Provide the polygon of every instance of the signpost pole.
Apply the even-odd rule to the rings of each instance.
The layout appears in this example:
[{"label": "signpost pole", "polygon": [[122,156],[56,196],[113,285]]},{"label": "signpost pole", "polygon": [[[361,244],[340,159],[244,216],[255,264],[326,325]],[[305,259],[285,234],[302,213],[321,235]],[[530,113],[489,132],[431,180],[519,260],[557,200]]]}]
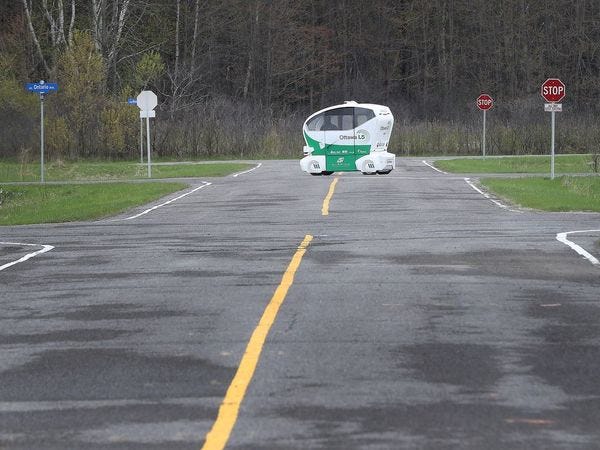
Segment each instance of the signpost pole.
[{"label": "signpost pole", "polygon": [[41,173],[40,177],[41,183],[44,183],[44,124],[44,94],[40,92],[40,162],[41,160],[40,167]]},{"label": "signpost pole", "polygon": [[483,93],[477,98],[476,103],[477,107],[483,112],[483,122],[482,145],[481,143],[482,150],[482,154],[485,159],[486,155],[486,114],[487,110],[493,108],[494,100],[489,94]]},{"label": "signpost pole", "polygon": [[44,174],[45,170],[44,165],[44,105],[45,95],[58,90],[58,83],[46,83],[43,79],[38,82],[28,83],[25,84],[25,88],[30,92],[38,94],[40,98],[40,182],[45,183]]},{"label": "signpost pole", "polygon": [[483,113],[483,133],[482,152],[484,158],[486,155],[486,111],[484,108]]},{"label": "signpost pole", "polygon": [[147,136],[147,162],[148,178],[151,178],[151,153],[150,132],[150,120],[149,113],[146,118],[147,122],[147,128],[146,126]]},{"label": "signpost pole", "polygon": [[140,164],[143,164],[143,120],[140,116]]},{"label": "signpost pole", "polygon": [[551,113],[551,179],[554,180],[555,174],[555,110],[553,109]]},{"label": "signpost pole", "polygon": [[547,103],[544,107],[545,111],[551,112],[551,179],[554,180],[555,174],[555,114],[562,111],[562,104],[558,103],[565,97],[566,91],[565,85],[559,78],[549,78],[542,84],[540,93],[541,95]]},{"label": "signpost pole", "polygon": [[146,118],[147,150],[147,164],[148,178],[151,178],[151,153],[150,130],[150,117],[155,117],[155,113],[154,109],[157,105],[157,96],[151,91],[141,91],[136,100],[137,105],[140,110],[140,119]]}]

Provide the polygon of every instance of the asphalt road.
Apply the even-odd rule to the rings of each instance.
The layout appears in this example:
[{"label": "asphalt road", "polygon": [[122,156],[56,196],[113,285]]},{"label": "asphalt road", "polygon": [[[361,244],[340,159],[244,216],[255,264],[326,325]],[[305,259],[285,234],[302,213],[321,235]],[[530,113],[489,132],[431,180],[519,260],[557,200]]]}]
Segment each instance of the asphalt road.
[{"label": "asphalt road", "polygon": [[[0,449],[200,449],[212,425],[253,332],[303,237],[314,235],[268,336],[227,445],[233,449],[451,449],[591,449],[600,447],[600,268],[556,239],[557,233],[600,228],[600,214],[558,214],[502,208],[474,190],[462,177],[438,173],[415,159],[407,159],[389,176],[363,176],[355,173],[340,175],[326,217],[320,211],[334,177],[312,177],[301,172],[296,161],[265,162],[258,170],[239,176],[197,181],[193,187],[213,183],[181,199],[131,220],[148,205],[119,217],[96,222],[0,228],[0,267],[48,244],[55,248],[0,271]],[[569,234],[570,239],[598,257],[600,233]]]}]

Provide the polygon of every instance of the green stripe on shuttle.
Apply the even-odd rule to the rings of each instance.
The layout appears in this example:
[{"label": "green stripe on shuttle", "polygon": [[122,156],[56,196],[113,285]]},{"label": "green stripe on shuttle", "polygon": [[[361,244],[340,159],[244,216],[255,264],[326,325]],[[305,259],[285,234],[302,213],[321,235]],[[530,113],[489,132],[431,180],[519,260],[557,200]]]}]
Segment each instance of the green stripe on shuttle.
[{"label": "green stripe on shuttle", "polygon": [[334,156],[343,155],[349,155],[354,154],[363,156],[369,154],[372,146],[368,144],[359,145],[351,144],[329,144],[321,148],[320,142],[309,137],[305,131],[304,135],[308,144],[313,150],[313,155],[330,155]]},{"label": "green stripe on shuttle", "polygon": [[307,144],[313,149],[312,155],[322,155],[326,156],[326,171],[356,171],[355,161],[361,157],[370,153],[371,145],[357,145],[352,143],[346,144],[333,144],[325,145],[322,149],[320,142],[309,137],[305,131],[304,134]]}]

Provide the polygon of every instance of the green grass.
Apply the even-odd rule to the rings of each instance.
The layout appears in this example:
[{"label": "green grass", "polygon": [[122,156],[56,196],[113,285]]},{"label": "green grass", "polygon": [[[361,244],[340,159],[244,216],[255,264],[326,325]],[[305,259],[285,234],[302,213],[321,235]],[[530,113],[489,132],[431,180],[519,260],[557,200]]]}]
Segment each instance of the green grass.
[{"label": "green grass", "polygon": [[113,215],[138,205],[150,202],[165,195],[185,188],[188,185],[181,183],[158,183],[114,183],[92,184],[50,185],[0,185],[0,225],[9,225],[62,222],[90,220]]},{"label": "green grass", "polygon": [[[115,181],[115,183],[59,185],[44,185],[0,186],[0,225],[10,225],[91,220],[116,214],[132,207],[147,203],[175,191],[183,189],[187,185],[180,183],[118,183],[118,180],[147,179],[147,165],[128,162],[56,162],[45,164],[45,181]],[[152,178],[158,179],[171,178],[206,177],[218,177],[241,171],[251,167],[247,164],[226,162],[204,164],[161,164],[152,166]],[[35,182],[40,180],[40,163],[20,163],[14,160],[4,159],[0,161],[0,182]]]},{"label": "green grass", "polygon": [[[251,168],[251,165],[240,163],[212,163],[208,164],[189,164],[167,165],[152,166],[152,176],[155,178],[174,178],[197,177],[219,177],[224,176]],[[147,170],[144,166],[144,176],[147,176]]]},{"label": "green grass", "polygon": [[[461,159],[441,160],[435,161],[435,166],[445,171],[455,173],[550,173],[550,156],[519,156],[517,157],[492,157],[472,159]],[[559,174],[586,173],[593,173],[592,159],[592,155],[559,155],[555,157],[555,172]]]},{"label": "green grass", "polygon": [[[56,162],[45,164],[45,181],[102,181],[140,179],[147,178],[147,165],[129,162]],[[249,164],[224,162],[225,163],[195,164],[152,165],[152,178],[216,177],[223,176],[250,168]],[[0,182],[18,182],[22,181],[33,182],[40,180],[40,163],[29,163],[21,164],[17,162],[3,159],[0,163]]]},{"label": "green grass", "polygon": [[522,206],[547,211],[589,211],[600,212],[600,177],[560,177],[553,180],[546,178],[524,178],[514,179],[488,178],[480,180],[483,186],[498,195]]}]

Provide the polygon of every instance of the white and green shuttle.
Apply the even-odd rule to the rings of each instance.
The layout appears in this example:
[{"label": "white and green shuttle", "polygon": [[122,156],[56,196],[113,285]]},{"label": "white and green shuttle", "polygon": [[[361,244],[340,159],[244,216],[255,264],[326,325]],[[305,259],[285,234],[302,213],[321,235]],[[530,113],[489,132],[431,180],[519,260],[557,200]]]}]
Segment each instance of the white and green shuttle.
[{"label": "white and green shuttle", "polygon": [[305,122],[303,126],[303,133],[306,144],[304,148],[304,157],[300,162],[302,170],[313,175],[329,175],[335,172],[350,171],[359,171],[365,174],[389,174],[395,167],[395,155],[387,151],[394,120],[390,109],[385,106],[348,101],[343,104],[326,108],[311,115]]}]

